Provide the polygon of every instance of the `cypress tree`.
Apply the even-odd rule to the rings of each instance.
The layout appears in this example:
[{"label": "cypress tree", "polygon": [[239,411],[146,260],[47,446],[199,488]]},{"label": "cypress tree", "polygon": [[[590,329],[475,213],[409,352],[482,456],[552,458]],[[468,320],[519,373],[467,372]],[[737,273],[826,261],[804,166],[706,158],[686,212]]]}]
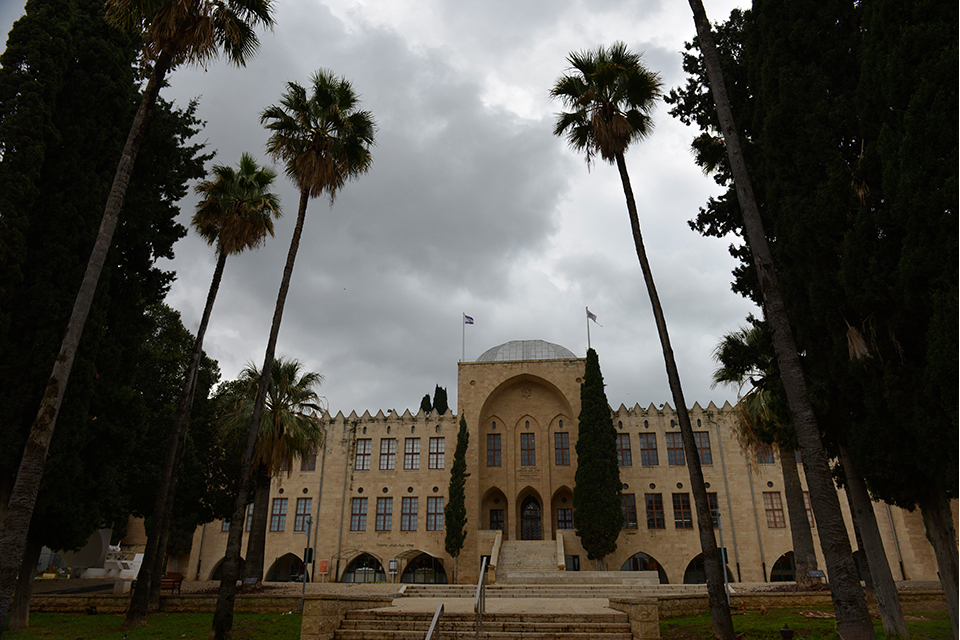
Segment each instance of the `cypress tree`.
[{"label": "cypress tree", "polygon": [[437,385],[435,389],[433,404],[433,408],[439,416],[445,414],[449,408],[446,389]]},{"label": "cypress tree", "polygon": [[429,394],[425,394],[421,401],[420,406],[420,410],[425,413],[432,412],[433,408]]},{"label": "cypress tree", "polygon": [[617,540],[623,524],[622,504],[622,489],[616,451],[616,433],[605,391],[597,353],[591,347],[587,353],[585,373],[581,387],[581,411],[579,416],[578,439],[576,446],[577,463],[573,501],[575,530],[590,559],[596,560],[598,570],[602,570],[602,558],[617,550]]},{"label": "cypress tree", "polygon": [[445,551],[454,558],[454,570],[453,583],[457,584],[458,564],[459,555],[464,546],[466,535],[465,481],[469,475],[466,471],[466,455],[469,439],[465,417],[461,416],[450,480],[448,494],[448,501],[444,509]]}]

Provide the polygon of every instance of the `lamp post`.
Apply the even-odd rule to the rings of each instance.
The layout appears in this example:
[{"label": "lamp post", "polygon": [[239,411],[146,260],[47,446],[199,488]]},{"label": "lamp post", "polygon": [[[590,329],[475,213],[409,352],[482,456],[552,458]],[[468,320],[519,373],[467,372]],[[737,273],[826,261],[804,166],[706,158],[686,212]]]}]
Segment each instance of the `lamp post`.
[{"label": "lamp post", "polygon": [[312,516],[308,514],[305,517],[305,530],[307,541],[303,560],[302,585],[301,610],[303,613],[305,597],[305,587],[307,579],[307,564],[311,561],[312,551],[310,547],[310,538],[311,532]]}]

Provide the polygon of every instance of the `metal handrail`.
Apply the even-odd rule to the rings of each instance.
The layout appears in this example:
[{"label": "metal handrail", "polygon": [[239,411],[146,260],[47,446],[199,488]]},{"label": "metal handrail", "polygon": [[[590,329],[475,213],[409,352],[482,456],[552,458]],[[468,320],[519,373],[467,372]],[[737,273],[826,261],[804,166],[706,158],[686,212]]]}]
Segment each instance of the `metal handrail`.
[{"label": "metal handrail", "polygon": [[444,612],[444,607],[443,603],[440,603],[437,608],[433,617],[431,623],[424,640],[439,640],[439,635],[440,621]]},{"label": "metal handrail", "polygon": [[486,574],[488,562],[488,558],[483,558],[480,574],[478,581],[474,603],[474,607],[476,624],[476,638],[479,640],[481,632],[483,614],[485,611],[485,605],[486,595],[485,588]]}]

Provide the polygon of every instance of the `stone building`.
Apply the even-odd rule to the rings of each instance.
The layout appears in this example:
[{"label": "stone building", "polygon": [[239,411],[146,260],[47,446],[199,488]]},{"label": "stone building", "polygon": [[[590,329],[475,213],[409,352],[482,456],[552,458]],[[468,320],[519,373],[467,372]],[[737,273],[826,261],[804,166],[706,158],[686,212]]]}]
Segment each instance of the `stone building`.
[{"label": "stone building", "polygon": [[[531,540],[561,541],[563,561],[555,554],[554,570],[595,570],[573,531],[572,512],[580,390],[585,361],[561,346],[541,341],[513,341],[488,350],[475,361],[459,363],[457,410],[440,415],[420,412],[326,415],[327,445],[288,474],[277,476],[272,489],[264,566],[266,581],[297,579],[305,569],[312,580],[423,582],[451,581],[453,561],[444,551],[443,512],[461,413],[469,428],[466,497],[468,535],[459,562],[459,583],[476,581],[482,556],[490,556],[499,533],[502,549],[522,553]],[[614,553],[604,559],[606,570],[657,570],[662,583],[703,582],[696,518],[675,410],[666,405],[615,409],[625,525]],[[720,516],[731,581],[758,582],[792,579],[792,545],[778,454],[774,451],[745,456],[730,426],[731,405],[689,408],[709,494]],[[920,517],[878,502],[874,507],[894,579],[937,580],[936,563]],[[227,524],[216,522],[197,530],[190,555],[172,559],[169,569],[182,571],[190,579],[217,579],[227,539]],[[308,528],[314,554],[303,567]],[[841,494],[848,530],[852,533],[845,496]]]}]

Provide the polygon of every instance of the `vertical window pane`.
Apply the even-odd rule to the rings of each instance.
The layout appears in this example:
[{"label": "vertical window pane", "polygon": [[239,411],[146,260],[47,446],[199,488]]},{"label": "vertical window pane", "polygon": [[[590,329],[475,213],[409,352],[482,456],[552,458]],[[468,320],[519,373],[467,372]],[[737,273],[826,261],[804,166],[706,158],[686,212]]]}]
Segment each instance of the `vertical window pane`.
[{"label": "vertical window pane", "polygon": [[567,466],[570,465],[569,433],[564,432],[559,432],[554,434],[555,436],[555,465]]},{"label": "vertical window pane", "polygon": [[245,531],[250,533],[252,526],[254,505],[252,503],[248,505],[246,517],[245,522]]},{"label": "vertical window pane", "polygon": [[368,438],[357,439],[357,444],[355,466],[355,470],[370,470],[370,461],[372,446],[372,440]]},{"label": "vertical window pane", "polygon": [[760,445],[757,449],[757,460],[759,464],[775,464],[774,455],[772,447],[769,445]]},{"label": "vertical window pane", "polygon": [[366,531],[367,498],[352,498],[351,522],[350,531]]},{"label": "vertical window pane", "polygon": [[312,504],[312,498],[297,498],[296,506],[296,510],[294,532],[305,532],[307,527],[306,522],[306,517],[311,514]]},{"label": "vertical window pane", "polygon": [[444,512],[444,497],[427,497],[427,525],[426,527],[428,531],[443,531]]},{"label": "vertical window pane", "polygon": [[315,444],[311,446],[310,451],[307,456],[303,457],[301,460],[301,472],[316,471],[316,461],[318,449]]},{"label": "vertical window pane", "polygon": [[535,443],[535,434],[531,433],[521,433],[521,466],[536,466]]},{"label": "vertical window pane", "polygon": [[415,470],[420,468],[420,438],[405,438],[404,463],[404,470]]},{"label": "vertical window pane", "polygon": [[287,498],[274,498],[272,503],[271,518],[269,530],[272,532],[282,532],[285,528],[285,518],[287,511]]},{"label": "vertical window pane", "polygon": [[638,525],[635,497],[634,494],[622,494],[621,499],[623,518],[623,528],[628,529],[636,529]]},{"label": "vertical window pane", "polygon": [[617,434],[617,452],[618,466],[632,466],[632,457],[630,441],[628,433]]},{"label": "vertical window pane", "polygon": [[403,497],[402,502],[401,531],[417,531],[417,526],[418,498],[414,497]]},{"label": "vertical window pane", "polygon": [[380,470],[395,470],[396,445],[396,438],[382,438],[380,441],[380,457],[379,466]]},{"label": "vertical window pane", "polygon": [[573,512],[572,508],[560,508],[558,511],[558,529],[568,530],[573,528]]},{"label": "vertical window pane", "polygon": [[665,529],[665,521],[663,501],[661,493],[645,495],[647,524],[648,529]]},{"label": "vertical window pane", "polygon": [[808,492],[803,492],[803,496],[805,508],[807,515],[809,525],[811,529],[815,527],[815,521],[812,509]]},{"label": "vertical window pane", "polygon": [[641,464],[645,466],[658,466],[658,456],[656,440],[656,434],[650,433],[639,433],[641,453]]},{"label": "vertical window pane", "polygon": [[428,465],[429,469],[444,469],[445,463],[445,437],[431,437],[429,441],[429,456]]},{"label": "vertical window pane", "polygon": [[487,434],[487,466],[501,466],[501,434]]},{"label": "vertical window pane", "polygon": [[707,494],[710,511],[714,527],[718,527],[718,523],[719,505],[718,500],[717,493],[711,492]]},{"label": "vertical window pane", "polygon": [[504,509],[490,509],[490,530],[504,530]]},{"label": "vertical window pane", "polygon": [[784,514],[780,493],[778,492],[764,492],[763,497],[766,514],[768,528],[785,528],[786,524]]},{"label": "vertical window pane", "polygon": [[393,499],[390,497],[377,497],[377,507],[375,529],[377,531],[390,531],[392,527],[392,509]]},{"label": "vertical window pane", "polygon": [[710,436],[709,432],[695,432],[694,435],[700,461],[702,465],[712,465],[712,455],[710,441]]},{"label": "vertical window pane", "polygon": [[672,494],[675,522],[676,529],[693,529],[692,519],[692,515],[690,499],[688,493]]},{"label": "vertical window pane", "polygon": [[666,438],[668,457],[668,465],[685,465],[685,458],[681,435],[678,433],[667,433]]}]

